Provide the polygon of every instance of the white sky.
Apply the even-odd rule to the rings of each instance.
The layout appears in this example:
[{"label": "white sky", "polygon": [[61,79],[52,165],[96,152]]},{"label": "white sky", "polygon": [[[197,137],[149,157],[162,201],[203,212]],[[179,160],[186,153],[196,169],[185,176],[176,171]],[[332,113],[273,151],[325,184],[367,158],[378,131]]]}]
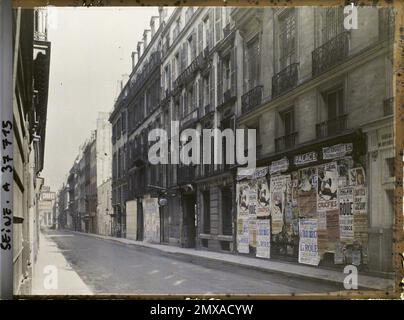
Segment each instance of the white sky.
[{"label": "white sky", "polygon": [[142,40],[144,29],[150,29],[149,21],[152,15],[158,16],[157,7],[141,8],[91,8],[52,8],[57,14],[50,17],[50,24],[48,32],[48,38],[51,43],[51,54],[50,77],[44,169],[41,175],[45,178],[45,184],[50,186],[52,190],[58,190],[61,186],[79,151],[79,147],[90,135],[91,131],[95,129],[98,111],[110,112],[113,108],[113,104],[118,92],[118,80],[122,79],[122,74],[129,74],[131,70],[131,52],[136,50],[137,42]]}]

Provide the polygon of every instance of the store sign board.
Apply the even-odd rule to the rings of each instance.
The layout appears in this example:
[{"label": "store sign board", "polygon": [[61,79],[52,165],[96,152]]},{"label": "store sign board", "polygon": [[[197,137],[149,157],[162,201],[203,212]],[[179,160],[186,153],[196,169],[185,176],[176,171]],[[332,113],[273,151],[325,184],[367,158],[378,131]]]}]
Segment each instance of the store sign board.
[{"label": "store sign board", "polygon": [[323,159],[325,160],[329,160],[343,157],[350,154],[353,150],[353,146],[352,142],[347,144],[339,144],[328,147],[324,147],[323,150]]}]

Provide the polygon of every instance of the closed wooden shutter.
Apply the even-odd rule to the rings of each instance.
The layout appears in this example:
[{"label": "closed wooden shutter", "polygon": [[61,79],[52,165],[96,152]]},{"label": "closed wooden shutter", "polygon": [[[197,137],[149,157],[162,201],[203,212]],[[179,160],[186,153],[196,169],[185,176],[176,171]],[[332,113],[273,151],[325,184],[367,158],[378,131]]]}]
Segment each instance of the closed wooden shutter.
[{"label": "closed wooden shutter", "polygon": [[230,57],[230,88],[231,96],[235,96],[236,94],[236,90],[237,82],[236,84],[237,79],[236,66],[236,47],[235,47],[231,50]]},{"label": "closed wooden shutter", "polygon": [[216,8],[215,9],[215,33],[216,35],[215,40],[217,43],[220,39],[221,41],[222,31],[222,8],[218,7]]},{"label": "closed wooden shutter", "polygon": [[214,39],[214,8],[210,8],[209,11],[209,37],[208,41],[210,50],[213,48],[214,44],[213,37]]},{"label": "closed wooden shutter", "polygon": [[198,82],[199,86],[199,107],[202,108],[203,108],[203,78],[201,78],[203,77],[199,78]]},{"label": "closed wooden shutter", "polygon": [[203,22],[200,22],[198,26],[198,49],[197,47],[198,54],[202,52],[203,50]]},{"label": "closed wooden shutter", "polygon": [[223,92],[223,86],[222,88],[223,83],[222,68],[223,64],[222,59],[220,59],[218,60],[217,69],[217,103],[219,106],[222,102]]},{"label": "closed wooden shutter", "polygon": [[215,80],[214,82],[215,76],[215,67],[213,66],[211,67],[210,78],[210,86],[210,103],[212,110],[215,106]]}]

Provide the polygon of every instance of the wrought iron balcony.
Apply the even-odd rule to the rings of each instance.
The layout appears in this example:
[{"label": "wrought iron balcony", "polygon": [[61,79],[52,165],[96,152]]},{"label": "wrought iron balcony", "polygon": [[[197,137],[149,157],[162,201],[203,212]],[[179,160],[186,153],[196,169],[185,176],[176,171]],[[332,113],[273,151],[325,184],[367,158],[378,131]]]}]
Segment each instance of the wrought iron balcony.
[{"label": "wrought iron balcony", "polygon": [[390,98],[383,101],[383,115],[386,116],[393,115],[393,112],[394,98]]},{"label": "wrought iron balcony", "polygon": [[211,104],[208,104],[202,107],[198,108],[198,118],[199,120],[210,114],[214,112],[214,109]]},{"label": "wrought iron balcony", "polygon": [[242,109],[242,114],[246,113],[250,111],[261,104],[262,98],[262,92],[263,86],[257,86],[243,95],[242,95],[241,99]]},{"label": "wrought iron balcony", "polygon": [[275,151],[278,152],[290,149],[294,147],[296,143],[297,134],[299,134],[296,132],[292,132],[294,133],[289,134],[276,138],[275,139]]},{"label": "wrought iron balcony", "polygon": [[177,78],[174,82],[174,88],[180,87],[186,83],[195,73],[199,68],[199,66],[198,57],[196,57],[191,63]]},{"label": "wrought iron balcony", "polygon": [[178,178],[178,184],[185,184],[194,182],[195,176],[195,166],[193,165],[184,165],[179,167],[177,172]]},{"label": "wrought iron balcony", "polygon": [[299,63],[293,63],[272,77],[272,99],[290,90],[296,86],[298,82],[298,67]]},{"label": "wrought iron balcony", "polygon": [[178,36],[180,32],[180,26],[178,24],[174,27],[173,32],[173,41],[175,41]]},{"label": "wrought iron balcony", "polygon": [[230,29],[230,23],[228,23],[223,29],[223,39],[224,39],[229,35],[231,30]]},{"label": "wrought iron balcony", "polygon": [[182,128],[189,127],[196,123],[198,120],[198,115],[199,113],[197,108],[195,107],[193,107],[191,112],[186,115],[181,119],[180,123],[180,127]]},{"label": "wrought iron balcony", "polygon": [[317,138],[323,138],[332,136],[341,133],[347,129],[347,115],[342,115],[342,116],[332,119],[316,124],[316,134]]},{"label": "wrought iron balcony", "polygon": [[349,49],[349,36],[348,32],[343,32],[338,35],[321,46],[316,49],[312,53],[312,76],[314,77],[323,72],[337,65],[343,61],[348,55]]},{"label": "wrought iron balcony", "polygon": [[134,148],[133,153],[131,166],[139,166],[147,162],[147,158],[148,150],[147,146],[143,144],[139,144]]}]

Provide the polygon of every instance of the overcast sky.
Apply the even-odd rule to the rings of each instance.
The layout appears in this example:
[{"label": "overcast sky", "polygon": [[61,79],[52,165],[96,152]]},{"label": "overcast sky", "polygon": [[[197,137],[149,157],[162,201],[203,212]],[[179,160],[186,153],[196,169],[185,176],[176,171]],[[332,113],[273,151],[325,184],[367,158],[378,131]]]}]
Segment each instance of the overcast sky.
[{"label": "overcast sky", "polygon": [[78,153],[79,147],[90,135],[91,131],[95,129],[98,111],[108,112],[112,111],[114,100],[118,93],[118,82],[124,74],[129,74],[131,70],[131,52],[136,49],[137,41],[141,41],[144,29],[150,29],[149,23],[152,15],[158,16],[157,7],[144,8],[85,8],[62,8],[52,9],[57,13],[50,17],[50,24],[48,32],[48,38],[51,43],[51,55],[50,78],[44,168],[42,175],[45,179],[45,184],[50,185],[52,190],[56,191],[60,188]]}]

